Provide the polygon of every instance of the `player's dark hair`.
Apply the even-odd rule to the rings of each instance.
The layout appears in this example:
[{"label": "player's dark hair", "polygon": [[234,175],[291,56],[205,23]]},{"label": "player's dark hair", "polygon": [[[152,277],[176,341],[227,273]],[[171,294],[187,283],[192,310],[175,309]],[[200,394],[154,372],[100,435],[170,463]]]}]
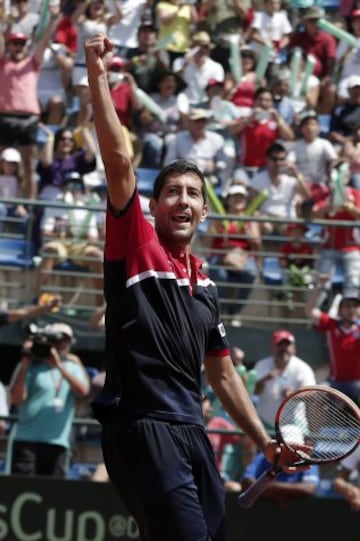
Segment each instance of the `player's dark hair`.
[{"label": "player's dark hair", "polygon": [[202,194],[205,204],[206,202],[206,193],[205,178],[203,174],[200,170],[195,163],[183,159],[179,159],[171,163],[163,168],[157,176],[154,182],[152,197],[156,200],[158,200],[162,189],[168,177],[172,175],[186,174],[188,173],[193,174],[199,177],[201,181],[202,186],[201,187]]}]

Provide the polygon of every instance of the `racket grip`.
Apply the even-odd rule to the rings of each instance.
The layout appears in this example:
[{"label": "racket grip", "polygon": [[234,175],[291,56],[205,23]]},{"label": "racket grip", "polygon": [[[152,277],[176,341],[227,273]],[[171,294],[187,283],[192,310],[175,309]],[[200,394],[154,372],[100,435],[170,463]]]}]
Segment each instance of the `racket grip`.
[{"label": "racket grip", "polygon": [[277,473],[272,468],[265,471],[249,488],[239,495],[238,500],[239,505],[243,508],[247,508],[251,507],[256,500],[263,492],[272,482],[276,478]]}]

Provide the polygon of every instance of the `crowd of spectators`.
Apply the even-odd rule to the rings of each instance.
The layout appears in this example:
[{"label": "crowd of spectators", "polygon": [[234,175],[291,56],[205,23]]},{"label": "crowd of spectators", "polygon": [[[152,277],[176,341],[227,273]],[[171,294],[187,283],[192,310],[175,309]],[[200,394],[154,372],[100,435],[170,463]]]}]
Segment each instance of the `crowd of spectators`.
[{"label": "crowd of spectators", "polygon": [[[314,0],[265,1],[233,0],[84,0],[0,0],[0,197],[28,199],[29,204],[0,204],[0,231],[7,216],[16,216],[25,222],[35,199],[63,203],[72,208],[38,208],[32,234],[38,249],[43,254],[41,288],[46,289],[52,269],[60,261],[69,259],[81,268],[86,267],[94,274],[94,289],[102,291],[100,246],[104,231],[103,216],[82,207],[104,204],[104,173],[92,124],[92,112],[83,50],[85,39],[101,31],[111,36],[115,51],[107,73],[115,108],[122,122],[135,168],[157,169],[181,157],[195,162],[204,173],[215,199],[210,199],[215,213],[221,208],[233,218],[209,221],[205,242],[209,255],[210,275],[224,286],[218,290],[231,301],[222,308],[236,323],[256,279],[263,274],[263,242],[269,234],[285,238],[278,254],[280,266],[287,271],[287,285],[313,286],[314,272],[325,276],[308,303],[307,314],[321,331],[332,330],[335,323],[320,310],[336,264],[341,263],[344,276],[344,296],[351,297],[340,306],[341,317],[345,308],[358,314],[360,279],[360,247],[357,224],[360,214],[360,3],[339,1],[338,9],[330,11]],[[296,356],[294,335],[286,330],[274,332],[270,356],[257,362],[251,375],[240,361],[239,373],[247,384],[264,421],[271,430],[274,413],[284,395],[301,386],[316,383],[311,367]],[[210,439],[219,453],[218,464],[230,489],[237,490],[253,481],[263,469],[263,462],[249,442],[234,434],[224,439],[218,434]],[[84,396],[88,390],[88,381],[72,357],[68,362],[69,370],[82,383],[77,383],[65,372],[55,351],[46,372],[50,382],[60,374],[60,381],[66,380],[63,401],[72,394]],[[37,378],[40,367],[30,368],[26,354],[15,374],[11,392],[14,405],[27,400],[26,380]],[[209,400],[203,404],[209,428],[234,428],[218,405]],[[297,221],[330,220],[322,229],[323,241],[319,249],[309,245],[305,236],[309,227]],[[234,474],[223,452],[228,445],[242,449],[243,469]],[[304,494],[313,494],[319,473],[312,470],[304,479],[294,479]],[[20,439],[14,446],[16,471],[21,471],[21,453],[30,447],[19,429]],[[64,450],[70,445],[68,431],[54,456],[63,470]],[[358,385],[337,385],[358,400]],[[281,503],[290,491],[282,492],[281,480],[273,492]],[[235,300],[227,290],[227,282],[240,284]],[[330,225],[332,220],[354,222],[353,228]],[[103,317],[103,297],[98,295],[96,316]],[[54,398],[52,414],[65,406]],[[335,385],[337,370],[332,366],[329,381]],[[349,499],[358,510],[358,496]],[[69,409],[73,413],[74,396],[70,396]],[[358,345],[352,349],[358,362]]]}]

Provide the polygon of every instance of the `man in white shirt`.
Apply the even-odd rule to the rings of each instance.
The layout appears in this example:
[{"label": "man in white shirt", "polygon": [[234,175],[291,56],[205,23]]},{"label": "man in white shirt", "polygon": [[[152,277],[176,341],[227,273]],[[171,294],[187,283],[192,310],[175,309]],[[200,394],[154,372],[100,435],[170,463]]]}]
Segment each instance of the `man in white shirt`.
[{"label": "man in white shirt", "polygon": [[274,422],[277,410],[284,399],[292,392],[302,387],[316,384],[316,379],[315,374],[311,366],[301,359],[296,356],[296,348],[295,337],[290,331],[283,329],[279,329],[273,333],[272,340],[271,355],[256,362],[254,367],[256,372],[256,383],[254,393],[256,397],[256,406],[258,413],[265,425],[270,430],[274,430]]}]

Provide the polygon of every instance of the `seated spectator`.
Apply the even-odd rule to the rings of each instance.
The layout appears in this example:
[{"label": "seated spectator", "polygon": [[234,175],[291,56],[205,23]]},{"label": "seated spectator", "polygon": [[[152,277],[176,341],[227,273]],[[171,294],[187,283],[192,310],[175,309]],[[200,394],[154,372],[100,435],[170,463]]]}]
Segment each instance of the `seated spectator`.
[{"label": "seated spectator", "polygon": [[[341,266],[342,272],[344,277],[343,284],[343,292],[345,296],[355,291],[359,294],[360,288],[360,243],[358,237],[358,221],[360,217],[360,191],[348,186],[344,186],[342,198],[342,201],[336,201],[336,192],[333,187],[328,196],[313,207],[311,219],[316,220],[318,219],[328,221],[329,225],[324,226],[322,231],[323,239],[322,245],[318,250],[318,255],[316,267],[318,273],[328,275],[328,280],[326,284],[322,295],[319,301],[321,305],[329,295],[331,288],[331,283],[337,264]],[[349,222],[354,222],[353,226],[342,226],[340,221]],[[332,224],[333,220],[334,221],[338,222],[336,226]]]},{"label": "seated spectator", "polygon": [[174,62],[172,67],[173,71],[179,74],[187,85],[184,93],[191,107],[195,108],[203,105],[207,101],[206,90],[209,81],[213,79],[220,81],[224,81],[225,75],[224,69],[222,65],[211,58],[210,54],[214,46],[208,33],[204,31],[198,31],[193,34],[192,43],[192,49],[183,58],[179,58]]},{"label": "seated spectator", "polygon": [[[320,481],[320,471],[318,465],[313,465],[308,469],[292,473],[281,472],[264,491],[260,497],[274,501],[279,507],[287,507],[293,502],[299,500],[297,499],[312,497],[316,496],[317,489]],[[241,485],[243,490],[249,488],[271,465],[266,459],[262,452],[258,452],[254,459],[246,468],[241,477]],[[289,428],[292,433],[297,429],[291,424]],[[297,437],[301,441],[301,434]]]},{"label": "seated spectator", "polygon": [[350,177],[349,184],[352,188],[360,189],[360,119],[359,123],[355,125],[352,136],[345,138],[343,145],[339,152],[340,156],[340,159],[345,159],[349,164]]},{"label": "seated spectator", "polygon": [[284,270],[284,288],[287,299],[291,302],[293,295],[293,288],[309,288],[313,282],[313,271],[315,256],[313,246],[306,239],[304,235],[308,229],[306,225],[299,223],[290,223],[287,227],[286,232],[289,240],[281,243],[279,253],[279,261],[280,265]]},{"label": "seated spectator", "polygon": [[296,344],[294,335],[290,331],[283,329],[279,329],[273,333],[271,344],[271,354],[255,363],[256,377],[256,381],[254,393],[256,397],[256,406],[258,413],[268,430],[273,432],[276,413],[282,401],[294,391],[302,387],[316,384],[316,379],[315,374],[310,365],[296,355]]},{"label": "seated spectator", "polygon": [[57,196],[56,201],[69,205],[69,209],[62,207],[46,208],[42,222],[42,227],[44,242],[42,249],[42,260],[40,270],[40,290],[44,291],[48,287],[52,277],[51,272],[57,264],[68,260],[85,270],[90,270],[92,274],[93,289],[96,293],[96,305],[102,305],[103,301],[102,261],[103,257],[102,250],[97,244],[99,239],[97,225],[96,212],[90,209],[83,208],[92,204],[86,196],[84,182],[79,174],[72,172],[65,177],[65,183],[62,194]]},{"label": "seated spectator", "polygon": [[331,168],[338,158],[338,154],[335,148],[329,140],[319,136],[320,132],[320,127],[316,111],[311,110],[305,110],[300,116],[299,126],[300,136],[295,142],[290,153],[290,160],[294,161],[300,174],[302,174],[311,192],[311,200],[310,204],[318,202],[327,192],[327,186],[329,182]]},{"label": "seated spectator", "polygon": [[158,79],[157,86],[157,92],[151,94],[150,96],[161,109],[164,113],[164,120],[159,119],[144,108],[138,115],[139,132],[139,136],[142,143],[142,160],[140,166],[147,168],[160,168],[166,151],[168,146],[177,133],[183,126],[183,116],[179,107],[178,94],[185,88],[185,84],[177,74],[170,71],[161,74]]},{"label": "seated spectator", "polygon": [[159,77],[162,73],[171,69],[169,57],[168,53],[158,46],[158,41],[157,32],[155,27],[150,19],[143,20],[138,28],[137,36],[138,40],[138,46],[127,51],[126,60],[128,60],[128,64],[126,64],[126,70],[130,72],[134,77],[137,84],[142,90],[148,94],[157,91],[157,82]]},{"label": "seated spectator", "polygon": [[274,72],[270,82],[270,87],[274,100],[274,106],[281,118],[283,118],[287,125],[293,128],[296,118],[296,109],[290,96],[289,79],[289,74],[288,70]]},{"label": "seated spectator", "polygon": [[349,48],[345,43],[340,42],[338,49],[337,60],[339,64],[339,79],[337,85],[337,103],[338,105],[346,102],[349,98],[349,82],[353,76],[360,76],[360,66],[359,62],[360,48],[360,9],[356,8],[350,13],[349,22],[351,32],[357,39],[357,46]]},{"label": "seated spectator", "polygon": [[74,131],[67,127],[59,128],[54,135],[52,131],[44,126],[42,127],[48,136],[46,141],[39,154],[39,160],[37,166],[37,172],[39,176],[39,198],[43,200],[54,200],[61,191],[66,175],[71,172],[76,172],[82,175],[89,173],[96,169],[96,143],[89,129],[85,126],[82,127],[82,131],[84,142],[83,148],[77,148],[74,137]]},{"label": "seated spectator", "polygon": [[341,460],[339,464],[337,473],[335,478],[334,478],[332,486],[335,491],[349,503],[351,511],[358,512],[360,511],[360,445],[349,456]]},{"label": "seated spectator", "polygon": [[[0,155],[0,198],[5,200],[8,199],[25,198],[24,191],[24,182],[21,156],[19,152],[14,148],[9,147],[4,149]],[[24,223],[28,217],[29,213],[25,206],[23,204],[13,205],[2,202],[0,205],[0,217],[5,220],[0,222],[0,230],[2,231],[6,222],[7,222],[6,218],[14,218],[18,219]],[[10,222],[6,229],[11,231]],[[19,231],[22,228],[14,228]]]},{"label": "seated spectator", "polygon": [[360,406],[360,299],[357,292],[352,292],[348,289],[342,298],[338,306],[338,317],[332,317],[327,313],[318,308],[322,292],[328,281],[328,275],[319,275],[315,286],[305,305],[305,314],[311,321],[317,331],[326,334],[328,344],[329,366],[329,375],[327,379],[330,386],[346,394]]},{"label": "seated spectator", "polygon": [[347,139],[351,138],[354,132],[355,127],[360,123],[360,76],[355,75],[348,78],[348,86],[349,98],[341,105],[333,110],[331,115],[329,139],[335,144],[339,145],[341,147],[345,143]]},{"label": "seated spectator", "polygon": [[266,196],[258,211],[259,216],[269,216],[285,220],[281,223],[269,222],[262,222],[261,227],[263,232],[268,234],[277,233],[283,234],[287,226],[287,222],[300,215],[299,207],[302,201],[310,198],[310,191],[303,177],[299,172],[295,164],[288,159],[286,148],[282,145],[278,143],[274,143],[269,148],[267,152],[267,168],[263,171],[255,175],[251,180],[250,197],[252,201],[261,193],[265,193]]},{"label": "seated spectator", "polygon": [[[262,267],[262,259],[260,255],[262,242],[259,223],[254,221],[249,217],[246,221],[232,220],[214,220],[209,229],[212,239],[211,248],[212,254],[209,260],[209,275],[218,285],[223,317],[230,320],[232,325],[240,325],[240,315],[246,301],[251,293],[253,284]],[[248,192],[245,186],[235,184],[228,189],[224,205],[227,213],[232,216],[245,217],[248,198]],[[237,284],[229,287],[228,283]]]},{"label": "seated spectator", "polygon": [[212,114],[208,109],[197,108],[190,111],[188,118],[188,128],[180,131],[168,143],[163,163],[164,167],[178,159],[185,159],[195,163],[207,178],[208,177],[214,184],[221,183],[221,176],[226,166],[226,156],[224,152],[224,148],[225,142],[223,137],[219,134],[209,130],[207,126]]},{"label": "seated spectator", "polygon": [[318,20],[326,15],[324,11],[320,6],[313,6],[302,11],[301,16],[301,26],[291,34],[289,45],[289,52],[299,46],[307,55],[312,54],[316,61],[314,75],[320,79],[320,86],[319,101],[317,111],[320,114],[330,114],[334,108],[336,91],[336,87],[331,78],[335,61],[337,43],[334,37],[318,27]]},{"label": "seated spectator", "polygon": [[261,87],[256,91],[255,104],[252,114],[249,116],[241,117],[237,120],[233,122],[229,128],[239,139],[239,145],[241,154],[238,158],[238,163],[243,166],[251,177],[259,171],[265,168],[267,160],[266,156],[269,148],[276,140],[281,139],[285,141],[289,141],[294,139],[294,134],[292,128],[286,124],[274,107],[274,104],[272,92],[267,88]]}]

